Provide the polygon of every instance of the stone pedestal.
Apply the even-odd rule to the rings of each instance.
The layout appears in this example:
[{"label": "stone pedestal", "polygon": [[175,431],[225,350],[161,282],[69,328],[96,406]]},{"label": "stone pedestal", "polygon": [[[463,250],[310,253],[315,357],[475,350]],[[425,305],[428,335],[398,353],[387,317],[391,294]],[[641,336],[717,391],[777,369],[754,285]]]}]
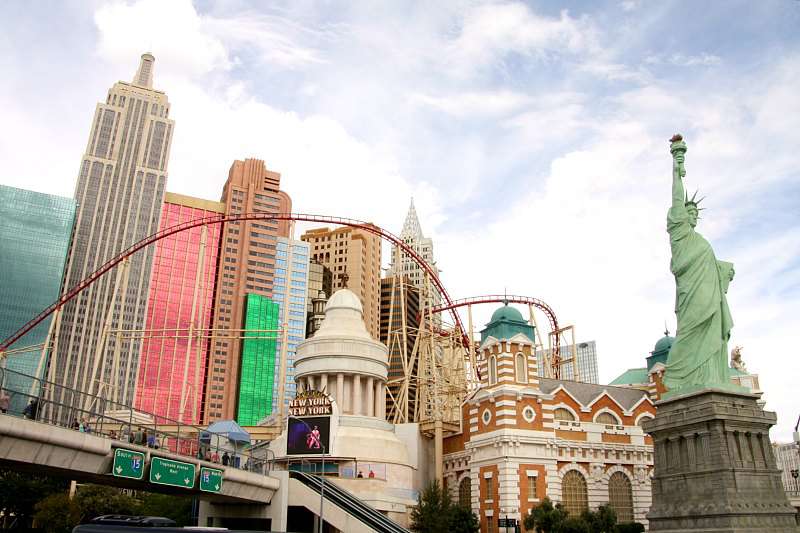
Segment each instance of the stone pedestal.
[{"label": "stone pedestal", "polygon": [[643,424],[644,430],[654,438],[655,466],[652,484],[653,502],[648,516],[650,531],[675,533],[688,531],[710,533],[798,532],[794,511],[786,497],[769,439],[769,428],[776,423],[776,414],[762,410],[757,403],[759,396],[714,389],[705,390],[667,399],[657,403],[657,417]]}]

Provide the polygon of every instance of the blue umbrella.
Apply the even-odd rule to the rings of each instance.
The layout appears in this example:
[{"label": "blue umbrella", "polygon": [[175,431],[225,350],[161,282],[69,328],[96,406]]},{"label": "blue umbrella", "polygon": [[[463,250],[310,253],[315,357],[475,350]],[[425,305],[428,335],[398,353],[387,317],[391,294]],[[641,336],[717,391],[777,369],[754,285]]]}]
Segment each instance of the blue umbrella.
[{"label": "blue umbrella", "polygon": [[[230,441],[236,443],[245,443],[249,444],[251,440],[249,433],[233,420],[225,420],[223,421],[218,421],[211,424],[204,433],[214,434],[224,436]],[[201,435],[201,440],[204,438]]]}]

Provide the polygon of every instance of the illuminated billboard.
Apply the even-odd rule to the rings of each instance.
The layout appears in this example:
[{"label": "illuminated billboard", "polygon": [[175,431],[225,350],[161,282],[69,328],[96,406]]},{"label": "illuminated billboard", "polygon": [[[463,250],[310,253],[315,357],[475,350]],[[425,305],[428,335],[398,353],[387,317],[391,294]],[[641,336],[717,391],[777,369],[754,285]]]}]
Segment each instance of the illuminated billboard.
[{"label": "illuminated billboard", "polygon": [[321,455],[329,452],[330,446],[330,416],[314,417],[298,418],[290,417],[288,421],[287,450],[287,455]]}]

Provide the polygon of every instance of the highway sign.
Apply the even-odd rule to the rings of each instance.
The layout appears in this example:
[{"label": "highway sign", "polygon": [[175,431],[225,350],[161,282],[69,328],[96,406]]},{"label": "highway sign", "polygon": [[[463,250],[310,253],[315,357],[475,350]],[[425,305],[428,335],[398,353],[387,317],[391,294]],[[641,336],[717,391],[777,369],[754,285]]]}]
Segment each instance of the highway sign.
[{"label": "highway sign", "polygon": [[114,454],[114,459],[112,469],[112,474],[117,477],[129,478],[138,480],[143,478],[145,458],[145,454],[142,452],[133,451],[120,448],[116,448]]},{"label": "highway sign", "polygon": [[149,481],[153,483],[178,487],[189,488],[194,488],[196,469],[194,464],[169,459],[158,457],[152,457],[150,467]]},{"label": "highway sign", "polygon": [[201,491],[218,493],[221,489],[223,480],[223,472],[222,470],[205,467],[201,467],[200,472],[200,482],[199,487]]}]

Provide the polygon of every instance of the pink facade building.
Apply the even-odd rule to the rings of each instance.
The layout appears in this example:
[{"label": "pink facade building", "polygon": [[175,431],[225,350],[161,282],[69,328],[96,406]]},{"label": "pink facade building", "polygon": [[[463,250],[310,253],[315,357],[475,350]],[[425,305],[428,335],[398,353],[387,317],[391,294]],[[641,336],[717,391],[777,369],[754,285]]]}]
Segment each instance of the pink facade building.
[{"label": "pink facade building", "polygon": [[[153,264],[146,321],[138,372],[134,407],[142,411],[185,423],[198,424],[202,421],[211,333],[213,319],[212,315],[220,247],[220,225],[209,225],[187,230],[158,241]],[[166,192],[159,230],[195,219],[224,214],[224,204]]]}]

